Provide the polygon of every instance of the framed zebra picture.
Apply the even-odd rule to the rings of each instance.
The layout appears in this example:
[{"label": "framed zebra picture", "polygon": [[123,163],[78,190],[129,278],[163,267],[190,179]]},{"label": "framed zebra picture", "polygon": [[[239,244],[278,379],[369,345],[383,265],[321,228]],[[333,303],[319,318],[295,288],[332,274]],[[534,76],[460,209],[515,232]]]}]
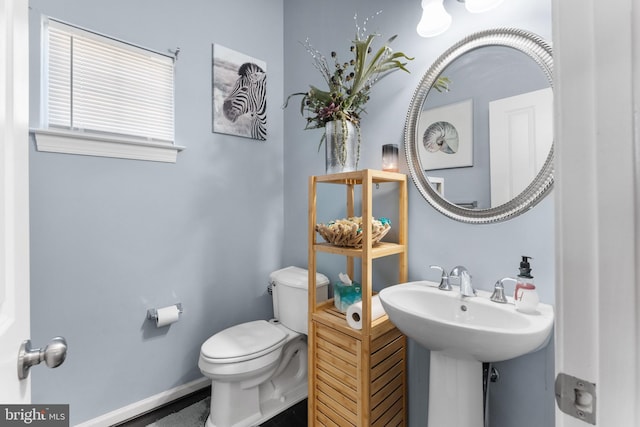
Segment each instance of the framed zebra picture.
[{"label": "framed zebra picture", "polygon": [[267,131],[266,102],[266,82],[267,75],[265,62],[217,44],[212,44],[212,132],[221,133],[251,138],[262,141],[266,141]]}]

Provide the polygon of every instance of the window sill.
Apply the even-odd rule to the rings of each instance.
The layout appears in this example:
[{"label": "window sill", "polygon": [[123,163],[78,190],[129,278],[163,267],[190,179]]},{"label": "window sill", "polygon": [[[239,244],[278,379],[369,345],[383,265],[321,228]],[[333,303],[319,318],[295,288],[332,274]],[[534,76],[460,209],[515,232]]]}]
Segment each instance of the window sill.
[{"label": "window sill", "polygon": [[143,142],[138,140],[109,136],[92,135],[78,132],[44,129],[34,129],[30,131],[35,135],[36,149],[41,152],[47,152],[105,157],[173,163],[177,162],[177,153],[185,148],[171,144]]}]

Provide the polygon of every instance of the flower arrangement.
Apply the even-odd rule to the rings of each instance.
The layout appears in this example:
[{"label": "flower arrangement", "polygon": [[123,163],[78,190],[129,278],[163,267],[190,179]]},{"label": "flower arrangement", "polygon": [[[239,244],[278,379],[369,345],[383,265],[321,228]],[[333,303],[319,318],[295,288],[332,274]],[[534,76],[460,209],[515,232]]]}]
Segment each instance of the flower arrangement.
[{"label": "flower arrangement", "polygon": [[[401,52],[394,52],[389,45],[395,40],[396,36],[391,37],[378,49],[374,52],[372,45],[375,39],[381,35],[376,33],[366,34],[366,19],[361,28],[357,25],[357,15],[353,17],[356,22],[356,34],[350,49],[353,56],[349,61],[341,62],[336,52],[332,51],[330,55],[333,64],[329,65],[327,58],[310,44],[308,40],[302,44],[312,57],[314,66],[321,74],[327,85],[327,91],[311,85],[307,92],[294,93],[288,97],[285,103],[285,108],[292,96],[302,96],[300,110],[302,115],[307,117],[305,129],[323,128],[329,121],[341,121],[343,134],[348,130],[344,121],[348,121],[355,125],[358,133],[358,148],[360,141],[359,129],[360,117],[365,111],[365,104],[369,101],[371,91],[374,85],[391,72],[399,70],[409,72],[405,67],[408,61],[414,59]],[[324,133],[319,148],[326,137]],[[345,134],[342,141],[346,140]]]}]

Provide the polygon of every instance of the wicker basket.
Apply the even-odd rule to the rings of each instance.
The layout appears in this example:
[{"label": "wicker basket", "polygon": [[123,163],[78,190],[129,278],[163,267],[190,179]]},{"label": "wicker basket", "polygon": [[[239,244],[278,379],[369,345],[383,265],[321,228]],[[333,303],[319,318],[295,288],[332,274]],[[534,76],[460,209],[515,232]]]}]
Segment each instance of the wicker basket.
[{"label": "wicker basket", "polygon": [[[349,218],[332,221],[326,224],[316,224],[315,229],[322,237],[327,242],[337,246],[346,247],[361,248],[363,243],[362,217],[351,217]],[[372,218],[372,243],[376,244],[387,234],[391,227],[388,219],[384,218],[377,219]]]}]

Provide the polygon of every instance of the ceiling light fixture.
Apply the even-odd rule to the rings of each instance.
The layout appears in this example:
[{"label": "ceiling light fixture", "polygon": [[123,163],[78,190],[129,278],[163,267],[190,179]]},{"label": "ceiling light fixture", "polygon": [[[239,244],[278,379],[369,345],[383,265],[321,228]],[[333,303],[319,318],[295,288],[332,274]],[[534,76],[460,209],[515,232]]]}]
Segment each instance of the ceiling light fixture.
[{"label": "ceiling light fixture", "polygon": [[445,9],[443,3],[444,0],[422,0],[421,6],[423,10],[422,17],[417,26],[417,31],[420,36],[425,37],[432,37],[441,34],[449,28],[452,21],[452,17]]},{"label": "ceiling light fixture", "polygon": [[[447,30],[451,25],[452,21],[452,17],[446,10],[443,4],[444,0],[421,0],[421,6],[423,10],[421,19],[417,26],[417,33],[423,37],[433,37],[441,34]],[[464,3],[468,12],[473,13],[480,13],[488,11],[497,7],[505,0],[456,0],[460,3]]]}]

